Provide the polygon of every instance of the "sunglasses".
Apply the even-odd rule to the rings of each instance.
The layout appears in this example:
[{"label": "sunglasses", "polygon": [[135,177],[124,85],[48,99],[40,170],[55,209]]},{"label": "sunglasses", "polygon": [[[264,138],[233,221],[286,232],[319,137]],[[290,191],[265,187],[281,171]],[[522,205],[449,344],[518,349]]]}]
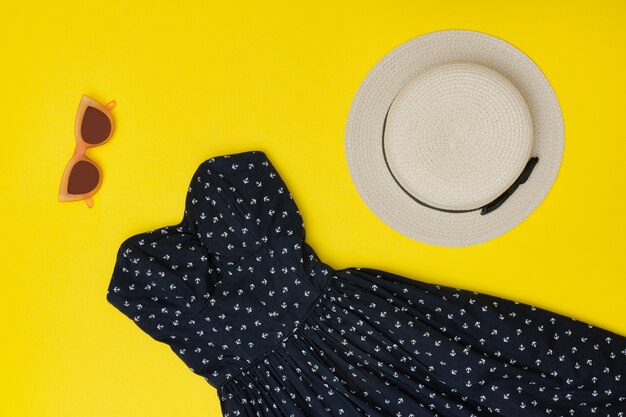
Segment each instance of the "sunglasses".
[{"label": "sunglasses", "polygon": [[58,200],[62,202],[84,200],[89,208],[93,207],[94,202],[92,196],[99,190],[102,180],[102,174],[98,165],[85,155],[86,150],[93,147],[100,146],[108,142],[112,134],[114,123],[110,112],[116,105],[114,100],[105,105],[86,95],[82,95],[75,120],[75,133],[76,145],[72,156],[63,173],[59,193]]}]

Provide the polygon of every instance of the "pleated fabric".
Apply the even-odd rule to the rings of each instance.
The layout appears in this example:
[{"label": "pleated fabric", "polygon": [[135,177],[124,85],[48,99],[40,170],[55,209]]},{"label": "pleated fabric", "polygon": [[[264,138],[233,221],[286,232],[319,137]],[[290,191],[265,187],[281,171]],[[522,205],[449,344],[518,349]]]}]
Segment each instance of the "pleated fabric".
[{"label": "pleated fabric", "polygon": [[374,269],[352,268],[337,271],[300,327],[267,354],[222,386],[219,392],[225,417],[240,416],[278,416],[282,417],[360,415],[372,417],[461,416],[476,417],[486,415],[519,416],[622,416],[626,407],[626,386],[622,379],[626,371],[626,339],[609,331],[543,309],[485,294],[423,282]]}]

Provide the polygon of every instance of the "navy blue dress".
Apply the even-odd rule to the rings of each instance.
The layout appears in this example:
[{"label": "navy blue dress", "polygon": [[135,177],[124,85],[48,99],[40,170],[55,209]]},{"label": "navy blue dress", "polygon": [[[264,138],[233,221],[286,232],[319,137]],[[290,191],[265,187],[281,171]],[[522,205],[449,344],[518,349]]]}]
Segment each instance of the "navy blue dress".
[{"label": "navy blue dress", "polygon": [[182,222],[133,236],[121,243],[106,299],[153,339],[168,344],[192,371],[216,388],[224,417],[271,416],[281,417],[364,416],[372,417],[465,416],[624,416],[626,411],[626,337],[543,309],[481,293],[424,282],[375,269],[351,268],[336,270],[321,261],[306,241],[302,218],[291,194],[264,152],[252,151],[210,158],[198,166],[188,189]]}]

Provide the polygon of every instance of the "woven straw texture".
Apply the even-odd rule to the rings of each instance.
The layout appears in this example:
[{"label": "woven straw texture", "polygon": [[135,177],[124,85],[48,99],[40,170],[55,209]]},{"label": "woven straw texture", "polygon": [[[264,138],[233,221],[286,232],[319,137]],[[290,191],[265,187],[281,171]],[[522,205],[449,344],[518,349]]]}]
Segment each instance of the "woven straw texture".
[{"label": "woven straw texture", "polygon": [[[348,117],[345,142],[346,157],[353,181],[364,202],[381,220],[397,231],[415,240],[436,245],[456,247],[480,243],[497,237],[517,226],[540,205],[555,181],[561,162],[564,144],[563,120],[559,104],[551,85],[536,64],[520,50],[497,37],[475,31],[449,30],[426,34],[400,45],[382,58],[368,74],[356,93]],[[397,184],[389,170],[410,194],[435,207],[454,209],[477,208],[496,197],[516,179],[530,155],[540,158],[528,180],[498,209],[483,216],[479,211],[451,213],[433,209],[419,204]],[[385,162],[384,148],[389,165]]]}]

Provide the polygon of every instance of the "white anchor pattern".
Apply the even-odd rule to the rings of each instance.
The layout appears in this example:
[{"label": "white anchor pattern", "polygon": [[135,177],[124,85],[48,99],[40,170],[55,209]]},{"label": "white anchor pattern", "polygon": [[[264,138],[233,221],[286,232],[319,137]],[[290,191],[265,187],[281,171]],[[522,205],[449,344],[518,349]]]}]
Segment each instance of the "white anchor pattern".
[{"label": "white anchor pattern", "polygon": [[489,295],[411,279],[381,270],[357,267],[335,270],[321,261],[306,242],[302,217],[288,189],[263,151],[251,151],[209,158],[198,167],[188,188],[184,216],[180,223],[132,236],[121,244],[106,299],[155,340],[165,343],[196,373],[217,389],[223,417],[270,416],[465,417],[496,416],[599,416],[626,417],[626,337],[549,311]]}]

